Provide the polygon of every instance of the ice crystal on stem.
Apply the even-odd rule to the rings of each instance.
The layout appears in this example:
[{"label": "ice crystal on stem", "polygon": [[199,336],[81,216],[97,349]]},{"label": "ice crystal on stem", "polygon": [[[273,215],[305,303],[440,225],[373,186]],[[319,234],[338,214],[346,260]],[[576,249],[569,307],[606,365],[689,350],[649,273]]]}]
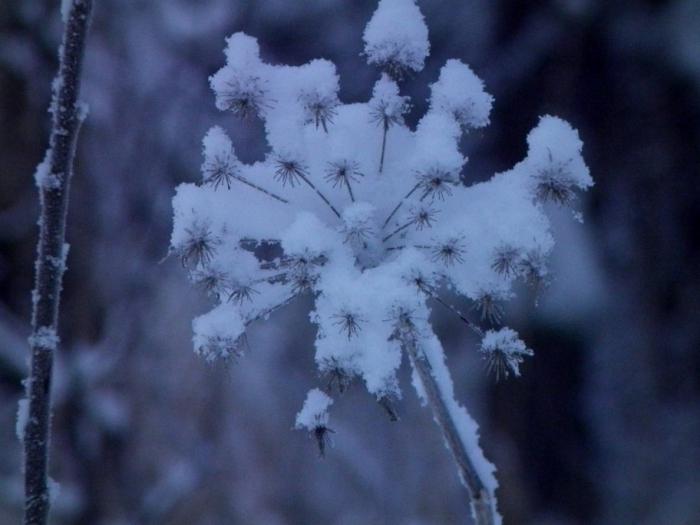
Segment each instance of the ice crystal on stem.
[{"label": "ice crystal on stem", "polygon": [[[493,470],[478,447],[478,427],[456,400],[440,342],[428,321],[434,306],[483,339],[479,350],[497,379],[518,375],[524,358],[533,354],[510,328],[486,331],[479,323],[500,324],[515,282],[521,280],[540,288],[547,276],[547,260],[553,245],[545,203],[569,204],[577,192],[592,186],[578,134],[565,120],[543,116],[527,137],[528,153],[523,161],[484,182],[467,187],[460,176],[467,160],[459,148],[463,133],[488,125],[493,99],[468,65],[449,59],[432,86],[428,110],[413,130],[403,119],[411,104],[397,82],[403,73],[421,71],[429,49],[426,24],[414,0],[381,0],[364,34],[367,60],[383,68],[367,103],[344,104],[338,99],[339,81],[334,64],[319,59],[300,66],[271,65],[261,60],[257,40],[239,32],[227,39],[225,66],[209,79],[219,108],[241,116],[256,114],[263,121],[270,154],[251,165],[239,161],[224,129],[215,127],[205,135],[201,184],[181,184],[175,196],[171,252],[180,256],[193,281],[204,287],[217,303],[213,310],[193,320],[195,350],[207,361],[238,356],[244,347],[246,330],[304,294],[315,301],[311,321],[316,326],[315,359],[328,393],[313,389],[297,419],[297,427],[307,429],[317,441],[322,455],[327,449],[329,392],[343,393],[356,378],[391,418],[397,419],[395,405],[402,396],[396,374],[404,356],[414,365],[414,385],[433,411],[471,497],[477,524],[498,523]],[[460,298],[471,300],[472,308],[459,309]]]}]

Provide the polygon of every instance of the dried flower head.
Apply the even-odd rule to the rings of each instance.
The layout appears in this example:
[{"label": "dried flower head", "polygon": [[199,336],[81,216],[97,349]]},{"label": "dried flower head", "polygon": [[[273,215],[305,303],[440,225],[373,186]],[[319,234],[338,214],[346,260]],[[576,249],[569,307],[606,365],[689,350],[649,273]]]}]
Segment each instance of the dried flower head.
[{"label": "dried flower head", "polygon": [[502,320],[504,312],[501,302],[508,299],[508,294],[500,291],[488,291],[482,290],[477,295],[474,301],[472,308],[480,313],[480,317],[482,321],[487,321],[492,324],[500,324]]},{"label": "dried flower head", "polygon": [[260,116],[263,111],[271,106],[271,102],[268,97],[262,81],[259,77],[233,77],[226,82],[224,88],[219,90],[217,94],[217,105],[224,110],[230,111],[237,117],[244,119],[254,116]]},{"label": "dried flower head", "polygon": [[211,261],[216,251],[216,246],[220,244],[221,240],[214,236],[206,222],[196,221],[189,227],[185,231],[186,235],[186,239],[177,250],[179,253],[183,266],[199,267],[208,265]]},{"label": "dried flower head", "polygon": [[452,188],[459,183],[459,176],[455,172],[451,172],[438,168],[431,168],[425,172],[418,174],[418,178],[419,188],[422,193],[421,201],[429,197],[432,201],[437,200],[444,201],[446,197],[451,196],[453,192]]},{"label": "dried flower head", "polygon": [[191,277],[193,282],[204,290],[208,294],[220,300],[221,295],[225,293],[229,286],[229,278],[226,273],[212,266],[208,266],[199,268],[192,272]]},{"label": "dried flower head", "polygon": [[361,329],[360,324],[366,321],[359,315],[348,310],[344,310],[332,316],[335,320],[334,324],[339,327],[339,329],[347,335],[348,339],[352,339],[355,335],[356,337]]},{"label": "dried flower head", "polygon": [[534,194],[537,201],[544,203],[549,202],[553,202],[559,205],[568,205],[575,197],[575,181],[571,175],[571,159],[564,162],[554,160],[550,150],[548,164],[537,172],[534,177]]},{"label": "dried flower head", "polygon": [[520,253],[518,249],[509,245],[504,244],[498,247],[494,252],[491,267],[497,273],[507,278],[513,276],[517,273],[519,262]]},{"label": "dried flower head", "polygon": [[282,183],[283,186],[289,185],[293,187],[300,183],[300,179],[304,179],[307,175],[307,168],[301,161],[290,156],[279,155],[275,161],[276,166],[275,173],[275,180]]},{"label": "dried flower head", "polygon": [[524,342],[518,338],[518,334],[510,328],[503,328],[497,331],[491,330],[487,331],[482,340],[480,351],[485,361],[488,372],[494,374],[497,381],[502,377],[507,379],[511,373],[516,377],[520,375],[519,367],[526,357],[534,355],[533,351],[527,348]]},{"label": "dried flower head", "polygon": [[436,209],[426,206],[420,206],[412,209],[410,213],[411,220],[416,227],[416,229],[420,231],[426,228],[431,228],[436,219],[437,214],[439,213]]},{"label": "dried flower head", "polygon": [[328,163],[324,179],[333,185],[333,187],[347,186],[350,190],[350,182],[359,182],[364,175],[359,170],[359,164],[351,160],[343,159]]},{"label": "dried flower head", "polygon": [[232,180],[235,176],[238,168],[238,162],[234,155],[228,152],[224,152],[209,158],[207,158],[202,167],[203,180],[205,184],[211,184],[216,190],[221,185],[225,185],[230,190]]},{"label": "dried flower head", "polygon": [[310,92],[302,92],[300,99],[306,114],[307,122],[313,123],[317,129],[320,125],[323,129],[328,134],[328,125],[333,123],[333,117],[337,114],[336,107],[340,104],[336,94],[329,95],[316,91]]},{"label": "dried flower head", "polygon": [[251,285],[237,282],[233,283],[229,286],[229,293],[228,300],[239,305],[243,304],[244,302],[248,302],[252,301],[254,295],[260,293],[254,289]]},{"label": "dried flower head", "polygon": [[440,262],[446,266],[450,266],[456,263],[463,263],[464,259],[463,256],[466,250],[464,246],[463,238],[457,237],[452,237],[443,242],[439,242],[431,248],[432,256],[432,260],[435,262]]}]

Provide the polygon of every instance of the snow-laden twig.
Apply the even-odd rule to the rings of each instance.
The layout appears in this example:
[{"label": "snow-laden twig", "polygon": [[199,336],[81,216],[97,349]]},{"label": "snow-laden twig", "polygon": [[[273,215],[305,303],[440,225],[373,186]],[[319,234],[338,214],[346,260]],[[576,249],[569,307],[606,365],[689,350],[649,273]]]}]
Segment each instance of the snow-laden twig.
[{"label": "snow-laden twig", "polygon": [[492,490],[487,487],[472,457],[474,452],[460,433],[454,411],[449,407],[456,404],[452,392],[446,392],[447,388],[439,382],[438,375],[422,346],[418,335],[411,319],[406,315],[400,315],[396,329],[396,335],[409,358],[413,368],[420,381],[419,392],[430,407],[435,421],[441,430],[447,446],[454,458],[461,478],[469,493],[474,520],[477,525],[495,525],[501,522],[497,513]]},{"label": "snow-laden twig", "polygon": [[31,367],[27,386],[29,412],[24,431],[24,460],[25,492],[24,525],[43,525],[47,522],[50,500],[47,471],[50,428],[51,383],[53,356],[58,342],[57,327],[60,295],[67,251],[65,240],[65,227],[70,182],[79,127],[86,114],[78,101],[83,54],[92,8],[92,0],[72,0],[69,6],[60,53],[59,71],[54,82],[51,110],[53,114],[50,147],[46,159],[37,172],[37,183],[39,187],[41,204],[40,228],[36,266],[35,287],[33,294],[32,334],[29,340],[31,348]]}]

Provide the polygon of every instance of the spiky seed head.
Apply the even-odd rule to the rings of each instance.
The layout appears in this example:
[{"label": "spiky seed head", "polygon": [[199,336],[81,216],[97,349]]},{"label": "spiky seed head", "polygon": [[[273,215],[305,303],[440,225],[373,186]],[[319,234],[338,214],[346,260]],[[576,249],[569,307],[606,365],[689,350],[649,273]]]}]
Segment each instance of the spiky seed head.
[{"label": "spiky seed head", "polygon": [[251,302],[253,295],[260,293],[250,285],[243,283],[237,282],[230,285],[229,294],[229,301],[236,303],[240,305],[246,302]]},{"label": "spiky seed head", "polygon": [[485,291],[481,290],[478,294],[471,309],[479,311],[482,322],[483,321],[487,321],[493,325],[500,324],[504,314],[504,310],[501,304],[501,302],[507,299],[507,294],[496,291]]},{"label": "spiky seed head", "polygon": [[507,278],[513,276],[517,273],[520,256],[520,251],[516,248],[505,244],[496,248],[493,255],[491,267],[495,272]]},{"label": "spiky seed head", "polygon": [[404,115],[410,111],[411,106],[407,97],[399,97],[395,99],[381,99],[373,103],[370,108],[370,120],[386,129],[390,128],[394,125],[404,125]]},{"label": "spiky seed head", "polygon": [[316,91],[312,92],[305,92],[300,95],[300,101],[303,105],[306,116],[306,121],[310,123],[314,123],[317,129],[320,125],[323,129],[328,134],[328,125],[333,123],[333,119],[337,113],[336,108],[340,104],[336,94],[332,96],[322,94]]},{"label": "spiky seed head", "polygon": [[440,262],[446,266],[450,266],[455,264],[464,262],[463,256],[466,251],[462,239],[457,237],[453,237],[432,247],[432,258],[433,262]]},{"label": "spiky seed head", "polygon": [[551,202],[562,206],[570,204],[574,200],[575,196],[574,188],[575,184],[571,174],[571,159],[562,162],[554,160],[550,150],[548,164],[540,169],[534,176],[534,196],[536,200],[542,203]]},{"label": "spiky seed head", "polygon": [[436,219],[438,211],[428,206],[421,206],[411,210],[411,219],[415,225],[417,230],[421,231],[426,228],[431,228]]},{"label": "spiky seed head", "polygon": [[235,338],[218,336],[213,336],[207,337],[205,342],[194,350],[208,362],[212,362],[219,359],[228,360],[240,358],[247,343],[245,333]]},{"label": "spiky seed head", "polygon": [[191,275],[192,280],[196,285],[201,287],[207,294],[220,300],[221,295],[225,293],[229,286],[229,276],[224,272],[211,266],[196,269]]},{"label": "spiky seed head", "polygon": [[432,201],[438,200],[443,201],[453,194],[452,187],[457,185],[459,181],[458,174],[437,168],[431,168],[426,171],[418,173],[418,179],[419,187],[422,192],[421,200],[428,198]]},{"label": "spiky seed head", "polygon": [[299,160],[288,156],[278,156],[275,160],[275,166],[276,166],[274,178],[284,186],[288,184],[293,187],[300,183],[300,179],[306,178],[308,175],[306,166]]},{"label": "spiky seed head", "polygon": [[503,328],[497,331],[493,330],[487,331],[482,340],[479,350],[485,362],[488,373],[494,374],[497,381],[502,377],[507,379],[512,374],[517,377],[520,375],[519,367],[526,358],[535,354],[531,349],[527,348],[524,342],[520,340],[517,333],[511,329],[507,328]]},{"label": "spiky seed head", "polygon": [[539,250],[530,250],[525,256],[520,259],[518,266],[518,272],[523,278],[527,284],[537,291],[546,283],[547,275],[548,274],[546,256]]},{"label": "spiky seed head", "polygon": [[271,107],[272,103],[269,99],[263,81],[257,77],[237,78],[227,81],[225,88],[218,93],[218,97],[217,103],[222,109],[230,111],[236,116],[243,119],[247,119],[253,116],[261,116],[264,109]]},{"label": "spiky seed head", "polygon": [[236,176],[238,169],[237,159],[229,153],[222,153],[206,159],[202,169],[204,184],[212,185],[216,190],[221,185],[225,184],[228,189],[230,189],[232,179]]},{"label": "spiky seed head", "polygon": [[335,387],[341,395],[348,389],[352,382],[354,373],[345,366],[335,357],[331,357],[330,359],[326,359],[319,364],[319,370],[327,379],[327,390],[332,391]]},{"label": "spiky seed head", "polygon": [[333,315],[334,321],[334,325],[338,326],[341,331],[345,332],[349,340],[358,335],[361,328],[360,324],[366,321],[359,315],[347,310],[343,310],[338,313]]},{"label": "spiky seed head", "polygon": [[343,186],[349,182],[359,182],[360,178],[365,176],[359,170],[359,164],[353,160],[342,159],[328,164],[324,178],[328,183],[332,183],[334,188],[335,187]]},{"label": "spiky seed head", "polygon": [[186,236],[185,240],[178,250],[183,266],[200,267],[205,267],[210,263],[216,251],[216,247],[221,241],[214,236],[207,223],[195,221],[190,228],[185,229]]},{"label": "spiky seed head", "polygon": [[328,445],[332,445],[332,442],[330,438],[330,434],[336,432],[325,425],[321,424],[313,428],[312,434],[316,441],[319,451],[319,457],[324,458],[326,451]]}]

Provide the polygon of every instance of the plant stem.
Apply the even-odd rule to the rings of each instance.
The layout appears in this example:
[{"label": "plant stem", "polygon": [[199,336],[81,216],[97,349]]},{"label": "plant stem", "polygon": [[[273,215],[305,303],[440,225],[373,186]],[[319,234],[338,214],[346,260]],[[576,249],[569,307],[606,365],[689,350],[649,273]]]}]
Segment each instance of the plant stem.
[{"label": "plant stem", "polygon": [[458,430],[453,415],[450,410],[446,399],[447,395],[443,390],[437,380],[432,366],[410,327],[399,330],[399,337],[403,348],[408,355],[412,365],[420,379],[427,402],[433,413],[434,419],[440,428],[448,448],[454,457],[462,480],[468,491],[473,515],[476,525],[492,525],[496,524],[495,515],[495,503],[491,494],[484,484],[472,460],[468,449]]},{"label": "plant stem", "polygon": [[322,199],[338,218],[341,218],[341,216],[337,209],[334,207],[330,201],[303,173],[298,173],[297,175],[311,188],[316,192],[318,196]]},{"label": "plant stem", "polygon": [[419,188],[421,184],[417,183],[401,200],[395,207],[389,215],[385,220],[383,224],[383,228],[387,228],[386,227],[392,218],[398,211],[402,206],[407,199]]},{"label": "plant stem", "polygon": [[382,143],[380,160],[379,173],[383,172],[384,163],[386,147],[387,137],[389,126],[388,120],[385,117],[383,127],[383,136]]},{"label": "plant stem", "polygon": [[27,384],[29,412],[23,438],[24,452],[25,496],[24,525],[46,525],[50,503],[48,487],[48,453],[50,433],[51,380],[54,354],[57,342],[56,335],[60,296],[67,252],[65,244],[65,228],[70,181],[79,127],[84,115],[80,110],[78,101],[83,54],[92,8],[92,0],[72,0],[60,50],[59,69],[54,86],[52,106],[53,115],[48,162],[50,184],[40,183],[41,216],[33,300],[30,373]]},{"label": "plant stem", "polygon": [[288,204],[289,202],[287,199],[283,198],[264,188],[253,183],[244,177],[239,175],[232,175],[232,179],[233,178],[241,182],[258,191],[263,193],[276,200],[283,203]]}]

